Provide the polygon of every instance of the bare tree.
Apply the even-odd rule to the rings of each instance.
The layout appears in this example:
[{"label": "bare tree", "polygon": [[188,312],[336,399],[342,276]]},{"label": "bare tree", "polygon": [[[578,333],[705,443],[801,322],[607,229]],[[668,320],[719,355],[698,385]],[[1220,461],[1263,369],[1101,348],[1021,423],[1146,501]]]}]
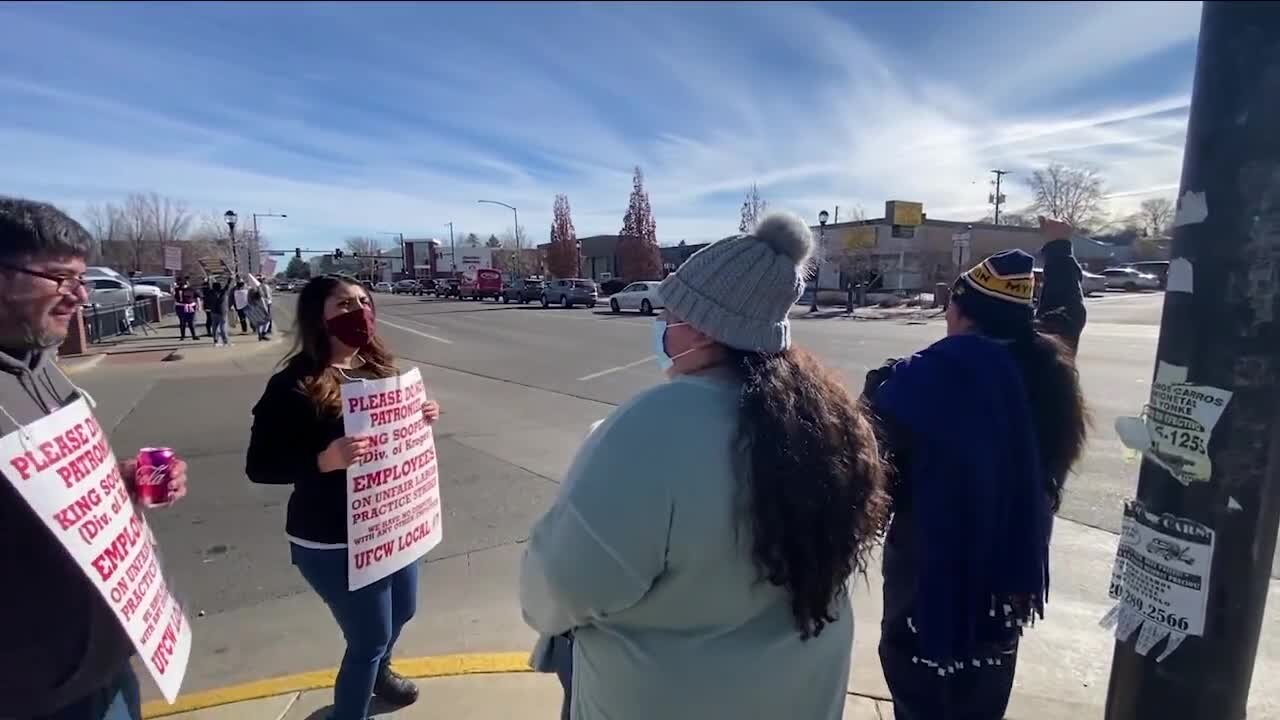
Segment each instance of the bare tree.
[{"label": "bare tree", "polygon": [[1104,182],[1094,169],[1081,166],[1071,166],[1054,161],[1046,168],[1033,172],[1027,183],[1033,194],[1032,208],[1037,212],[1067,222],[1076,228],[1087,229],[1098,224],[1104,216]]},{"label": "bare tree", "polygon": [[147,241],[152,234],[152,215],[149,201],[146,195],[139,193],[131,193],[126,199],[122,211],[123,233],[128,242],[131,253],[132,269],[136,271],[142,270]]},{"label": "bare tree", "polygon": [[767,210],[768,203],[761,198],[757,186],[754,182],[747,192],[740,210],[740,216],[739,233],[752,233]]},{"label": "bare tree", "polygon": [[[498,247],[509,249],[514,249],[518,247],[528,249],[527,238],[524,226],[518,227],[518,239],[516,233],[510,228],[505,229],[504,232],[496,237],[499,242]],[[494,237],[491,237],[489,243],[493,243]],[[489,244],[490,248],[495,246]]]},{"label": "bare tree", "polygon": [[[998,224],[1003,226],[1038,228],[1038,221],[1035,208],[1029,208],[1022,211],[1005,211],[1001,213]],[[994,221],[993,214],[989,213],[982,218],[977,222],[988,224],[992,224]]]},{"label": "bare tree", "polygon": [[100,205],[89,205],[85,212],[86,228],[95,241],[95,261],[111,266],[127,266],[130,255],[124,239],[124,224],[121,208],[111,203]]},{"label": "bare tree", "polygon": [[1173,221],[1175,212],[1173,203],[1167,198],[1150,198],[1141,202],[1137,216],[1138,226],[1146,231],[1150,236],[1155,237],[1166,235]]},{"label": "bare tree", "polygon": [[[851,203],[847,208],[846,212],[847,216],[845,222],[858,222],[865,221],[867,218],[865,209],[859,204]],[[838,216],[832,221],[839,222]],[[840,211],[837,206],[837,213]]]},{"label": "bare tree", "polygon": [[161,196],[153,192],[146,196],[145,202],[150,213],[150,223],[155,236],[155,240],[162,245],[175,244],[184,238],[191,223],[192,218],[185,205],[170,198]]}]

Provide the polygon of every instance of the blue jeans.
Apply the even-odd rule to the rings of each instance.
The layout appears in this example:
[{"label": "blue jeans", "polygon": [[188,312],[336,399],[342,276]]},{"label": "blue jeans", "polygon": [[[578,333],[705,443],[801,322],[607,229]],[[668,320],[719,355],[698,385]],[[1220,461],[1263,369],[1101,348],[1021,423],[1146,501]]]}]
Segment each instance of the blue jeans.
[{"label": "blue jeans", "polygon": [[212,314],[212,336],[215,344],[219,342],[225,344],[229,343],[227,331],[227,324],[225,315],[219,314]]},{"label": "blue jeans", "polygon": [[138,681],[131,668],[126,667],[114,683],[103,689],[91,694],[52,714],[40,717],[35,720],[141,720],[140,694]]},{"label": "blue jeans", "polygon": [[415,614],[419,563],[413,563],[388,577],[355,591],[348,591],[347,549],[316,550],[290,544],[292,562],[329,608],[343,633],[347,644],[334,687],[334,709],[331,720],[365,720],[377,676],[382,666],[390,662],[392,650],[402,628]]}]

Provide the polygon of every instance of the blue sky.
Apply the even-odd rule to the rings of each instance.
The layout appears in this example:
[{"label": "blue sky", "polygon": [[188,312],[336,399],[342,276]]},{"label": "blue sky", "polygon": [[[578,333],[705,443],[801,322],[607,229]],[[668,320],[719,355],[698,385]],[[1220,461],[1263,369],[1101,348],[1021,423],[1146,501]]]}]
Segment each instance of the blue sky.
[{"label": "blue sky", "polygon": [[129,191],[155,191],[183,201],[197,213],[287,212],[263,230],[277,247],[331,247],[346,236],[391,231],[414,237],[447,237],[450,220],[460,232],[501,233],[512,225],[505,209],[475,203],[485,197],[517,205],[529,239],[546,240],[555,193],[568,193],[579,235],[618,231],[636,164],[644,169],[661,242],[709,240],[735,231],[743,192],[754,181],[769,204],[815,218],[818,210],[860,206],[877,217],[886,199],[920,200],[932,217],[970,220],[984,215],[990,168],[1011,169],[1010,204],[1021,207],[1030,197],[1018,178],[1054,159],[1092,165],[1106,178],[1115,213],[1124,213],[1148,196],[1174,196],[1181,167],[1200,3],[1081,3],[637,4],[121,3],[84,5],[40,2],[0,4],[0,192],[47,199],[79,215],[89,203],[121,200]]}]

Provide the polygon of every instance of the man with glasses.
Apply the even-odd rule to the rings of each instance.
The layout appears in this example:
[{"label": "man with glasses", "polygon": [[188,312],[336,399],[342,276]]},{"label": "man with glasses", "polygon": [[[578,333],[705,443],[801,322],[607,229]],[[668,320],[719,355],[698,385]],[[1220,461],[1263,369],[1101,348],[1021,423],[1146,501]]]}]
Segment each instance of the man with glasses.
[{"label": "man with glasses", "polygon": [[[31,718],[37,720],[140,720],[138,682],[130,667],[131,642],[96,589],[11,483],[15,480],[6,474],[0,481],[0,576],[21,584],[0,593],[0,718]],[[93,241],[78,223],[51,205],[0,196],[0,410],[0,436],[7,436],[79,399],[81,393],[52,362],[78,307],[88,300],[83,275]],[[175,498],[185,493],[186,468],[180,461],[171,468]],[[126,460],[119,469],[132,493],[135,465]]]}]

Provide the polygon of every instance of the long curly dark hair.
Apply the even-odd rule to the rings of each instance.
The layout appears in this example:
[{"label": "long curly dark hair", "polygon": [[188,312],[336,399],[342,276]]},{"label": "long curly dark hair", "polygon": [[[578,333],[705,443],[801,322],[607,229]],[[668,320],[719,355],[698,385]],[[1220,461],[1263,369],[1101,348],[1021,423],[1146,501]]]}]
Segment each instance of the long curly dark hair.
[{"label": "long curly dark hair", "polygon": [[1046,490],[1054,513],[1060,508],[1069,472],[1084,453],[1091,418],[1080,383],[1078,371],[1070,347],[1059,338],[1049,333],[1035,331],[1025,335],[1011,344],[1010,349],[1022,373],[1022,379],[1031,405],[1040,459],[1046,473]]},{"label": "long curly dark hair", "polygon": [[804,640],[818,635],[828,623],[835,621],[834,602],[847,592],[846,584],[853,573],[863,574],[888,515],[889,501],[885,488],[887,472],[866,410],[828,369],[805,351],[793,348],[776,355],[731,351],[731,362],[743,380],[739,410],[739,439],[747,462],[742,526],[751,533],[753,559],[763,580],[788,590],[794,620]]}]

